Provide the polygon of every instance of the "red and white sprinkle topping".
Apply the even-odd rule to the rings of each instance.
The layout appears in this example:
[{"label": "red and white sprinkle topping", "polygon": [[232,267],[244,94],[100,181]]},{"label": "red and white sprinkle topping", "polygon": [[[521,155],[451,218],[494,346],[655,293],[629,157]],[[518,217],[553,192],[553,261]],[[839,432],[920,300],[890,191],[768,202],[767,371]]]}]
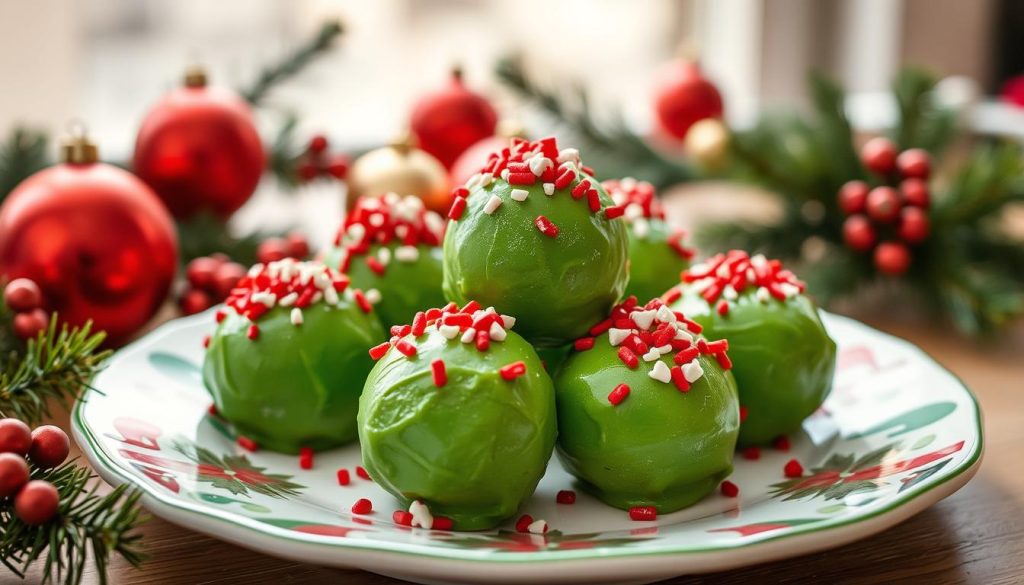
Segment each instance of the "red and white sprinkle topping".
[{"label": "red and white sprinkle topping", "polygon": [[733,250],[725,254],[719,254],[702,263],[692,266],[682,274],[683,283],[688,289],[701,295],[709,304],[713,304],[717,312],[724,316],[728,314],[730,303],[735,301],[743,292],[752,291],[759,302],[766,303],[773,298],[779,301],[785,301],[804,292],[805,284],[796,278],[792,272],[783,268],[779,260],[768,260],[762,255],[749,256],[745,251]]},{"label": "red and white sprinkle topping", "polygon": [[434,518],[426,504],[418,500],[414,500],[410,505],[409,510],[411,517],[411,526],[429,529],[433,528]]},{"label": "red and white sprinkle topping", "polygon": [[[289,321],[297,328],[304,323],[303,311],[312,305],[323,303],[328,306],[336,306],[345,301],[357,303],[366,313],[373,309],[367,302],[365,306],[358,299],[363,296],[362,291],[348,288],[349,279],[344,275],[318,262],[303,262],[288,258],[270,263],[254,265],[229,294],[225,302],[227,311],[232,311],[252,322],[247,329],[247,337],[255,342],[259,337],[258,319],[275,307],[289,309]],[[214,316],[218,323],[222,321],[225,315],[221,310]]]},{"label": "red and white sprinkle topping", "polygon": [[[653,185],[648,182],[627,177],[620,180],[608,180],[601,183],[615,203],[615,207],[606,209],[606,213],[610,218],[622,217],[632,228],[634,236],[645,240],[650,233],[650,221],[654,219],[666,221],[665,215]],[[684,245],[685,231],[681,229],[674,229],[665,242],[680,256],[688,260],[692,259],[696,254],[695,250]]]},{"label": "red and white sprinkle topping", "polygon": [[[345,249],[342,260],[336,269],[346,273],[355,256],[365,256],[367,265],[378,274],[384,274],[391,259],[406,263],[416,262],[420,256],[418,246],[440,246],[444,236],[445,222],[437,213],[425,209],[422,200],[413,195],[401,196],[394,193],[388,193],[381,197],[360,197],[335,236],[334,245]],[[392,254],[390,248],[380,248],[375,256],[367,256],[373,244],[388,245],[398,243]]]}]

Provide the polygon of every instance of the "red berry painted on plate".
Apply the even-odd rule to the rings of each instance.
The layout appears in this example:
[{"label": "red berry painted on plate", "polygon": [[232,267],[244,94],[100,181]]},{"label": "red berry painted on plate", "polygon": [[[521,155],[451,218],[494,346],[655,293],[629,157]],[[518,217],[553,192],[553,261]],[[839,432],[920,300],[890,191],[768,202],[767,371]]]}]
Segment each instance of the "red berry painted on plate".
[{"label": "red berry painted on plate", "polygon": [[866,216],[857,214],[849,217],[844,221],[843,228],[843,234],[844,240],[849,247],[856,251],[867,251],[874,245],[876,237],[875,230]]},{"label": "red berry painted on plate", "polygon": [[23,457],[14,453],[2,453],[0,456],[0,497],[9,497],[15,495],[29,480],[30,473],[28,465]]},{"label": "red berry painted on plate", "polygon": [[923,208],[929,207],[930,203],[930,193],[927,184],[924,180],[917,178],[910,178],[900,182],[900,191],[905,205]]},{"label": "red berry painted on plate", "polygon": [[39,332],[45,330],[49,323],[49,316],[41,309],[36,308],[28,312],[18,313],[14,316],[12,324],[15,335],[24,340],[35,338]]},{"label": "red berry painted on plate", "polygon": [[42,303],[42,294],[40,289],[36,283],[32,280],[27,278],[17,278],[8,283],[4,290],[4,300],[6,305],[12,310],[16,312],[27,312],[41,307]]},{"label": "red berry painted on plate", "polygon": [[923,149],[917,148],[913,148],[904,151],[897,156],[896,165],[902,177],[909,178],[927,179],[929,177],[931,168],[931,158],[929,153]]},{"label": "red berry painted on plate", "polygon": [[66,433],[58,427],[53,425],[43,425],[33,430],[31,434],[32,443],[29,452],[29,458],[38,467],[46,469],[56,467],[66,460],[70,451],[70,440]]},{"label": "red berry painted on plate", "polygon": [[881,137],[876,137],[865,143],[860,152],[861,161],[868,170],[879,175],[886,175],[892,172],[896,168],[897,149],[894,143],[887,138]]},{"label": "red berry painted on plate", "polygon": [[926,240],[930,229],[930,221],[926,212],[919,208],[915,207],[906,207],[901,212],[900,222],[898,232],[901,239],[912,244],[916,244]]},{"label": "red berry painted on plate", "polygon": [[0,420],[0,453],[15,453],[19,455],[24,455],[28,453],[31,447],[32,441],[32,433],[30,428],[23,422],[17,419],[11,418],[4,418]]},{"label": "red berry painted on plate", "polygon": [[15,508],[15,513],[20,520],[29,525],[38,525],[46,523],[56,515],[59,505],[59,494],[57,490],[51,483],[41,480],[33,480],[26,484],[17,495],[14,502]]},{"label": "red berry painted on plate", "polygon": [[845,214],[850,215],[863,212],[865,208],[867,197],[870,190],[868,184],[863,181],[857,180],[853,180],[844,184],[841,188],[838,195],[838,202],[839,206]]},{"label": "red berry painted on plate", "polygon": [[874,254],[874,263],[878,271],[884,274],[896,276],[904,274],[910,266],[911,258],[909,250],[904,244],[897,242],[883,242],[876,247]]},{"label": "red berry painted on plate", "polygon": [[891,187],[885,186],[881,186],[873,189],[869,192],[866,203],[866,210],[868,215],[877,221],[885,223],[892,222],[898,217],[901,206],[900,196],[896,190]]}]

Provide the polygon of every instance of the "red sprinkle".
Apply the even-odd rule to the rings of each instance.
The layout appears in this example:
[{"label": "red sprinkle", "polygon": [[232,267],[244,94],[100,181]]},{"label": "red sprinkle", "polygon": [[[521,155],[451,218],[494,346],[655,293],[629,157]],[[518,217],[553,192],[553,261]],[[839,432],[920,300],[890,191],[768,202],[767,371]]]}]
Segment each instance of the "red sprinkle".
[{"label": "red sprinkle", "polygon": [[575,172],[571,168],[567,168],[559,175],[554,184],[556,189],[563,189],[567,187],[576,177]]},{"label": "red sprinkle", "polygon": [[215,313],[215,319],[217,323],[221,323],[226,317],[227,313],[222,309],[218,309]]},{"label": "red sprinkle", "polygon": [[725,352],[719,352],[714,354],[715,358],[723,370],[730,370],[733,364],[731,360]]},{"label": "red sprinkle", "polygon": [[628,397],[631,391],[630,387],[626,383],[621,383],[614,388],[608,395],[608,401],[613,405],[617,406]]},{"label": "red sprinkle", "polygon": [[370,476],[365,469],[361,466],[357,466],[355,469],[357,476],[365,480],[371,480]]},{"label": "red sprinkle", "polygon": [[556,499],[556,503],[561,504],[567,505],[571,505],[575,503],[576,499],[576,493],[571,490],[561,490],[557,492]]},{"label": "red sprinkle", "polygon": [[217,407],[215,403],[211,403],[208,408],[207,411],[210,416],[219,416],[219,413]]},{"label": "red sprinkle", "polygon": [[533,518],[529,515],[524,514],[516,521],[515,526],[515,530],[520,533],[527,533],[529,525],[533,523]]},{"label": "red sprinkle", "polygon": [[368,256],[364,259],[367,265],[375,274],[382,275],[385,273],[385,266],[378,261],[378,259],[372,256]]},{"label": "red sprinkle", "polygon": [[601,209],[601,205],[599,195],[597,191],[593,189],[587,190],[588,204],[589,208],[591,212],[597,213]]},{"label": "red sprinkle", "polygon": [[467,201],[465,197],[456,197],[453,202],[448,212],[448,218],[452,220],[459,220],[463,214],[467,205]]},{"label": "red sprinkle", "polygon": [[758,460],[761,456],[761,452],[759,447],[755,446],[744,448],[741,453],[744,459],[751,460]]},{"label": "red sprinkle", "polygon": [[558,227],[542,214],[535,219],[535,225],[540,232],[548,237],[555,238],[558,236],[559,231]]},{"label": "red sprinkle", "polygon": [[395,343],[395,348],[404,355],[408,357],[414,357],[417,353],[417,348],[413,345],[404,339],[400,339]]},{"label": "red sprinkle", "polygon": [[536,181],[536,176],[531,172],[518,172],[514,173],[509,173],[507,181],[510,185],[533,185]]},{"label": "red sprinkle", "polygon": [[507,365],[499,369],[499,373],[504,380],[511,381],[525,374],[526,372],[526,367],[523,361],[518,361]]},{"label": "red sprinkle", "polygon": [[374,361],[378,360],[384,356],[392,346],[389,342],[385,342],[373,347],[369,350],[369,354]]},{"label": "red sprinkle", "polygon": [[680,366],[676,365],[670,369],[671,379],[674,384],[679,391],[685,393],[690,390],[690,384],[685,377]]},{"label": "red sprinkle", "polygon": [[211,336],[209,335],[205,335],[203,339],[202,345],[204,348],[208,348],[210,344],[211,340]]},{"label": "red sprinkle", "polygon": [[791,459],[784,465],[784,475],[788,478],[795,478],[802,477],[804,472],[803,466],[795,459]]},{"label": "red sprinkle", "polygon": [[423,335],[427,324],[426,314],[422,311],[418,311],[415,315],[412,323],[410,331],[413,336],[416,337]]},{"label": "red sprinkle", "polygon": [[372,503],[369,499],[363,498],[359,498],[352,506],[350,511],[354,514],[358,514],[362,515],[369,514],[372,510]]},{"label": "red sprinkle", "polygon": [[245,436],[238,436],[236,441],[238,445],[247,451],[254,452],[258,450],[258,446],[255,441]]},{"label": "red sprinkle", "polygon": [[586,337],[575,340],[574,345],[574,349],[577,351],[585,351],[593,348],[595,341],[593,337]]},{"label": "red sprinkle", "polygon": [[614,206],[612,207],[607,207],[605,210],[605,215],[607,219],[616,219],[623,216],[625,212],[625,206]]},{"label": "red sprinkle", "polygon": [[468,302],[461,309],[461,313],[467,313],[471,314],[482,308],[478,301],[472,300]]},{"label": "red sprinkle", "polygon": [[411,513],[407,511],[401,510],[395,510],[393,513],[392,519],[394,523],[400,526],[404,526],[408,527],[412,525],[412,521],[413,517]]},{"label": "red sprinkle", "polygon": [[639,361],[636,355],[628,347],[620,346],[618,352],[618,356],[621,361],[631,369],[636,369],[638,365]]},{"label": "red sprinkle", "polygon": [[782,435],[773,440],[773,447],[778,450],[783,451],[789,451],[791,446],[789,436]]},{"label": "red sprinkle", "polygon": [[726,480],[721,483],[720,488],[722,495],[732,498],[739,496],[739,489],[737,485],[730,481]]},{"label": "red sprinkle", "polygon": [[453,529],[453,520],[449,518],[445,517],[434,517],[432,527],[433,530],[442,530],[447,531]]},{"label": "red sprinkle", "polygon": [[313,465],[314,452],[312,448],[306,447],[301,447],[299,450],[299,465],[301,469],[307,470],[312,469]]},{"label": "red sprinkle", "polygon": [[628,513],[631,520],[636,521],[653,521],[657,519],[657,515],[656,508],[652,506],[636,506],[630,508]]},{"label": "red sprinkle", "polygon": [[741,405],[739,408],[739,415],[740,421],[741,423],[745,421],[747,417],[748,413],[748,410],[746,406]]},{"label": "red sprinkle", "polygon": [[573,198],[577,199],[583,197],[591,187],[590,179],[585,179],[581,181],[572,189],[571,194]]},{"label": "red sprinkle", "polygon": [[344,486],[348,486],[351,481],[350,472],[346,469],[342,468],[337,470],[337,480],[339,485]]},{"label": "red sprinkle", "polygon": [[476,336],[475,344],[478,351],[483,352],[487,351],[490,346],[490,339],[489,332],[484,329],[477,331]]},{"label": "red sprinkle", "polygon": [[431,364],[434,384],[439,388],[445,386],[447,379],[445,363],[442,359],[435,359]]},{"label": "red sprinkle", "polygon": [[591,327],[589,331],[590,335],[595,336],[601,335],[611,328],[612,324],[612,320],[609,318]]},{"label": "red sprinkle", "polygon": [[680,365],[688,363],[699,356],[699,349],[695,346],[691,346],[676,353],[673,360],[676,364]]},{"label": "red sprinkle", "polygon": [[724,299],[722,299],[717,302],[716,309],[717,313],[722,316],[726,316],[729,312],[729,303]]},{"label": "red sprinkle", "polygon": [[252,340],[256,340],[259,336],[260,330],[256,324],[250,324],[247,330],[247,335],[248,339]]},{"label": "red sprinkle", "polygon": [[662,295],[662,299],[666,304],[670,304],[676,301],[681,298],[682,292],[678,287],[674,287]]},{"label": "red sprinkle", "polygon": [[372,305],[366,297],[362,290],[358,289],[353,289],[353,294],[357,304],[361,310],[365,313],[370,313],[372,310]]}]

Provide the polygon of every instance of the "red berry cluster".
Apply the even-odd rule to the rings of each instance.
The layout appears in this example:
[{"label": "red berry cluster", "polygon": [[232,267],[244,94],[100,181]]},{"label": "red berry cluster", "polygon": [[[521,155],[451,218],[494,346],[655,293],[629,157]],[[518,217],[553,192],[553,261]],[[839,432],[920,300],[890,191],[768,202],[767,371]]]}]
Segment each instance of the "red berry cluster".
[{"label": "red berry cluster", "polygon": [[43,300],[41,290],[35,282],[27,278],[18,278],[8,283],[4,290],[4,301],[8,308],[16,313],[13,319],[13,331],[18,338],[26,340],[35,337],[49,325],[49,315],[42,308]]},{"label": "red berry cluster", "polygon": [[900,152],[890,140],[880,137],[866,143],[860,153],[862,162],[867,169],[882,180],[883,184],[873,187],[864,181],[852,180],[843,185],[838,194],[838,206],[848,216],[843,225],[843,238],[849,248],[861,252],[873,251],[874,266],[882,273],[893,275],[903,274],[910,267],[911,255],[908,245],[920,244],[928,237],[930,226],[927,209],[931,201],[927,182],[931,169],[930,155],[922,149],[913,148]]},{"label": "red berry cluster", "polygon": [[56,426],[44,425],[32,430],[22,421],[12,418],[0,419],[0,498],[14,498],[14,514],[27,525],[38,525],[48,522],[57,512],[59,505],[59,493],[51,483],[43,480],[30,480],[30,469],[26,460],[26,455],[36,468],[45,469],[56,467],[65,461],[70,451],[70,442],[66,433]]},{"label": "red berry cluster", "polygon": [[340,153],[332,154],[328,152],[329,143],[326,137],[322,135],[315,135],[310,140],[305,151],[299,158],[297,162],[296,172],[300,182],[308,182],[322,176],[334,178],[340,180],[345,178],[350,164],[349,158],[345,155]]},{"label": "red berry cluster", "polygon": [[210,256],[195,258],[186,265],[186,273],[187,287],[179,299],[179,305],[183,313],[187,315],[195,314],[203,311],[226,298],[235,285],[246,273],[246,268],[241,264],[231,261],[229,257],[223,254],[218,253]]},{"label": "red berry cluster", "polygon": [[257,262],[265,264],[289,258],[301,261],[307,259],[310,253],[310,247],[308,241],[304,235],[297,232],[293,232],[284,237],[272,237],[261,242],[257,249]]}]

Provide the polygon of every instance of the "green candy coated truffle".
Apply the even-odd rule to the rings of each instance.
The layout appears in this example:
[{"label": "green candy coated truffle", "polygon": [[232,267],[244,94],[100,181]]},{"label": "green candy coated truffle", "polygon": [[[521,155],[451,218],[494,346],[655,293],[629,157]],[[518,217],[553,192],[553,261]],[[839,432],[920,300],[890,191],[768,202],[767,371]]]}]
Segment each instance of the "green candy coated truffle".
[{"label": "green candy coated truffle", "polygon": [[246,337],[251,321],[230,310],[211,336],[203,366],[203,380],[220,414],[232,423],[238,433],[254,440],[263,448],[294,454],[301,448],[326,449],[352,441],[356,436],[356,415],[362,384],[374,364],[366,350],[385,337],[377,316],[364,313],[352,302],[342,299],[336,308],[317,302],[303,310],[303,323],[299,326],[292,325],[288,308],[275,307],[258,319],[259,337],[253,341]]},{"label": "green candy coated truffle", "polygon": [[[407,506],[416,499],[426,504],[433,515],[451,518],[456,530],[486,530],[513,516],[523,501],[530,497],[545,471],[557,435],[553,384],[532,347],[511,330],[504,341],[492,342],[488,351],[480,353],[474,345],[446,339],[432,325],[422,337],[405,339],[416,344],[419,352],[410,359],[393,348],[378,362],[368,377],[359,406],[359,434],[364,465],[373,480]],[[526,366],[526,374],[508,382],[499,375],[499,368],[521,360]],[[448,383],[439,389],[434,383],[430,364],[437,359],[444,359]]]},{"label": "green candy coated truffle", "polygon": [[648,219],[649,231],[644,237],[638,237],[631,226],[628,230],[629,236],[629,279],[625,294],[635,296],[639,299],[646,300],[658,297],[679,282],[681,271],[689,267],[690,262],[668,245],[667,240],[672,231],[665,221],[656,218]]},{"label": "green candy coated truffle", "polygon": [[[631,370],[621,362],[606,336],[601,336],[591,350],[573,353],[556,376],[559,429],[558,453],[565,466],[580,482],[582,487],[609,505],[623,509],[639,506],[654,506],[659,513],[668,513],[694,504],[715,489],[732,471],[732,459],[739,429],[739,411],[736,387],[731,374],[721,368],[712,356],[697,358],[705,374],[694,382],[687,393],[679,392],[675,386],[651,379],[648,375],[652,363],[642,361],[636,370]],[[618,405],[611,404],[607,396],[619,383],[627,383],[631,389],[629,396]],[[669,367],[674,366],[671,352],[660,359]]]},{"label": "green candy coated truffle", "polygon": [[[516,331],[538,347],[558,347],[586,334],[589,324],[599,321],[622,295],[627,281],[628,241],[624,221],[607,219],[603,212],[591,213],[586,198],[574,199],[569,192],[576,183],[547,197],[540,182],[532,186],[512,185],[497,178],[488,187],[477,187],[468,195],[466,208],[460,220],[449,223],[444,242],[444,292],[448,298],[462,304],[472,299],[518,317]],[[551,238],[538,230],[534,222],[542,214],[559,229],[557,237]],[[493,194],[502,199],[502,205],[490,215],[484,213],[484,206]],[[597,181],[589,178],[604,207],[614,204]],[[511,199],[513,188],[528,190],[528,198],[522,203]]]},{"label": "green candy coated truffle", "polygon": [[[366,254],[357,255],[352,258],[347,274],[350,278],[352,286],[364,290],[377,289],[381,294],[381,301],[374,307],[385,327],[404,323],[415,312],[427,307],[443,306],[446,302],[442,293],[442,249],[436,246],[418,245],[419,256],[415,262],[403,262],[394,258],[394,252],[401,244],[393,243],[386,246],[392,251],[392,257],[383,274],[377,274],[366,263],[366,257],[376,257],[382,245],[372,245]],[[338,268],[344,250],[338,246],[324,253],[323,262],[334,268]]]},{"label": "green candy coated truffle", "polygon": [[741,428],[739,440],[740,447],[765,444],[780,436],[798,431],[804,419],[820,407],[831,389],[836,359],[836,344],[825,331],[813,302],[803,295],[797,295],[783,302],[772,298],[762,304],[750,289],[730,303],[730,309],[725,316],[720,315],[699,295],[684,288],[683,297],[672,307],[704,326],[703,334],[708,340],[727,339],[741,403],[748,411]]}]

